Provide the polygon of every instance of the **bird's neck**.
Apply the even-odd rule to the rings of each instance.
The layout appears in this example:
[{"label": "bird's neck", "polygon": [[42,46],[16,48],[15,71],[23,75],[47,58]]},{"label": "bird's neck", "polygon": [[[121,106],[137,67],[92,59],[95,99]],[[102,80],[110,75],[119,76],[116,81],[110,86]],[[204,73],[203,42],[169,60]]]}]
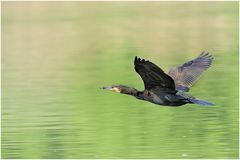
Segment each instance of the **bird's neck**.
[{"label": "bird's neck", "polygon": [[139,91],[137,89],[130,87],[124,87],[126,88],[122,88],[120,93],[129,95],[136,96],[134,97],[138,96]]}]

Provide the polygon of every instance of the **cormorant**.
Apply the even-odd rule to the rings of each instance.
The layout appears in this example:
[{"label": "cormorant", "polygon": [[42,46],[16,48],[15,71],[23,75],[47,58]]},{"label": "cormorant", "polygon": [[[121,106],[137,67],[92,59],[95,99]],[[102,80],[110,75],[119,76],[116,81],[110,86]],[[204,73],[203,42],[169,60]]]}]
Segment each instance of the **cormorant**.
[{"label": "cormorant", "polygon": [[135,97],[138,99],[148,101],[159,105],[170,106],[180,106],[185,104],[190,103],[209,106],[214,105],[213,103],[198,99],[193,97],[186,94],[189,90],[192,85],[199,79],[202,73],[210,67],[212,62],[213,58],[208,52],[202,52],[198,57],[179,66],[171,68],[168,74],[164,73],[164,71],[152,62],[136,57],[134,61],[135,70],[141,77],[144,83],[145,88],[144,91],[139,91],[135,88],[129,87],[122,85],[114,85],[106,87],[102,87],[102,89],[110,90],[121,93],[130,95]]}]

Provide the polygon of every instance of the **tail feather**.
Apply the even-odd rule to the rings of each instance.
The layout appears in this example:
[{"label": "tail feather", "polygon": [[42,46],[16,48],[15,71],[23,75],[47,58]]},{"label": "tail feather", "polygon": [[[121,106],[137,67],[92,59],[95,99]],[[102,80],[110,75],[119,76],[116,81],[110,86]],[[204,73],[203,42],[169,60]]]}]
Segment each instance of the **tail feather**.
[{"label": "tail feather", "polygon": [[192,98],[190,99],[189,100],[189,101],[195,104],[197,104],[207,106],[212,106],[215,104],[213,103],[202,100],[198,99],[194,99]]}]

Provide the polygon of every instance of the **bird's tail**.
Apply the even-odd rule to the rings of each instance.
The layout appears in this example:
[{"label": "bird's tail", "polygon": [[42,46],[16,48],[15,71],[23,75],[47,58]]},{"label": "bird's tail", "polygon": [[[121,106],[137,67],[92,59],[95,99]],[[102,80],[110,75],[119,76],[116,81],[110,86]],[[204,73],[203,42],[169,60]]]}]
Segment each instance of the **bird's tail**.
[{"label": "bird's tail", "polygon": [[210,102],[209,102],[195,98],[189,98],[188,100],[192,103],[206,106],[212,106],[215,104]]}]

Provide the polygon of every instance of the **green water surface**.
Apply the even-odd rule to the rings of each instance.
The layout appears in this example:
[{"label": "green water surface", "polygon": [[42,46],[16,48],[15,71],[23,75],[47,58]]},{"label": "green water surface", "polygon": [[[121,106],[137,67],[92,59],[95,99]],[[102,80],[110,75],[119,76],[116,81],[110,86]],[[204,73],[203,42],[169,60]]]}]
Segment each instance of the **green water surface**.
[{"label": "green water surface", "polygon": [[[238,153],[238,61],[238,2],[2,2],[2,95],[1,152],[2,158],[184,158],[238,158]],[[138,100],[132,97],[102,90],[98,87],[115,84],[123,84],[143,90],[143,83],[139,75],[134,71],[133,64],[134,55],[153,61],[167,72],[172,67],[183,63],[199,55],[204,50],[210,52],[214,58],[213,66],[203,75],[201,79],[191,90],[189,94],[217,104],[211,107],[202,107],[198,105],[187,105],[180,107],[164,107]]]}]

